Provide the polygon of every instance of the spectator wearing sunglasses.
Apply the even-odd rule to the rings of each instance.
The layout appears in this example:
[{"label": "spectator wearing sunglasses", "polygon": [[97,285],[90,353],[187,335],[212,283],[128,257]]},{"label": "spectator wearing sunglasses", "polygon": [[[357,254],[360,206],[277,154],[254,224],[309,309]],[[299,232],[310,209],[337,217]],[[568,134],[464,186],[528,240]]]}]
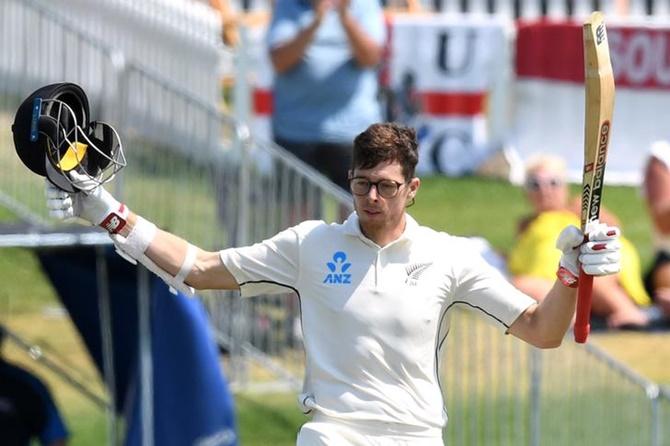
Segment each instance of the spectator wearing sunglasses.
[{"label": "spectator wearing sunglasses", "polygon": [[[556,237],[566,225],[580,226],[578,196],[571,200],[566,178],[565,162],[561,158],[550,155],[536,155],[527,162],[525,189],[526,197],[532,208],[532,214],[520,220],[515,243],[509,254],[508,265],[513,282],[517,288],[539,301],[554,284],[556,266],[561,254],[555,247]],[[608,327],[639,329],[648,326],[652,302],[643,285],[639,256],[634,246],[621,236],[622,252],[622,268],[619,274],[595,279],[592,297],[592,313],[606,323]],[[601,208],[601,221],[621,227],[617,218]]]}]

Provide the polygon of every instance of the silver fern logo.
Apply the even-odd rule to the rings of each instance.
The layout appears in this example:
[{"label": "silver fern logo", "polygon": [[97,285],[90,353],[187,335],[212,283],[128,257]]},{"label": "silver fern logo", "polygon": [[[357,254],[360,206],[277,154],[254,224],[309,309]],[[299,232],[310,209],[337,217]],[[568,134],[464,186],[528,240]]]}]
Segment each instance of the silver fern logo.
[{"label": "silver fern logo", "polygon": [[405,267],[407,275],[405,283],[410,286],[416,286],[421,275],[434,263],[431,262],[427,263],[423,263],[411,264]]}]

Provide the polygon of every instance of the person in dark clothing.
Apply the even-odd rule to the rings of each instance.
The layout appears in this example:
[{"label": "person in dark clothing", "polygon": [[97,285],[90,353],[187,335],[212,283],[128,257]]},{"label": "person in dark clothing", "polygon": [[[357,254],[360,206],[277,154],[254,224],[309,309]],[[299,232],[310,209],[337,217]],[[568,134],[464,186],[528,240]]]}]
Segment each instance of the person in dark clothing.
[{"label": "person in dark clothing", "polygon": [[62,446],[67,444],[68,432],[65,425],[45,384],[28,371],[7,361],[2,354],[1,346],[5,336],[5,329],[0,325],[0,443],[5,446],[26,446],[30,444],[32,439],[38,439],[43,446]]}]

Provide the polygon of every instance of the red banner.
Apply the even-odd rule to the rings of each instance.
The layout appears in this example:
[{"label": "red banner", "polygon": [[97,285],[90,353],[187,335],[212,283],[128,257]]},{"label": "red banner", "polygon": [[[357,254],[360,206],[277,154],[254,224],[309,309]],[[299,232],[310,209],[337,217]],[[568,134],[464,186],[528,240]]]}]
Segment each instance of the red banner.
[{"label": "red banner", "polygon": [[[536,22],[519,22],[516,46],[516,73],[520,77],[583,83],[584,77],[583,61],[582,28],[580,23],[540,21]],[[612,62],[617,88],[670,90],[670,29],[665,29],[636,26],[608,26],[608,35]]]},{"label": "red banner", "polygon": [[518,22],[516,46],[516,72],[519,77],[535,78],[583,83],[584,77],[582,34],[581,25],[574,23],[554,23],[543,21],[527,23]]}]

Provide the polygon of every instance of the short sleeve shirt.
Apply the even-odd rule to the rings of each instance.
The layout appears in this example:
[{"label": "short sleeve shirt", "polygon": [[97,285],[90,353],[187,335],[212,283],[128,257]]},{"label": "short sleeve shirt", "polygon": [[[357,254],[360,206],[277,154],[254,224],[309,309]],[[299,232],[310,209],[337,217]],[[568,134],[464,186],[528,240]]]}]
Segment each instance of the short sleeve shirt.
[{"label": "short sleeve shirt", "polygon": [[[322,142],[350,144],[356,135],[373,123],[381,121],[381,109],[377,98],[378,88],[377,71],[373,68],[359,66],[354,59],[346,32],[341,24],[337,11],[333,10],[328,11],[300,62],[286,72],[275,75],[273,91],[274,108],[272,126],[275,137],[296,142]],[[280,0],[275,3],[272,19],[266,38],[269,47],[273,48],[292,39],[313,21],[314,15],[311,0]],[[386,30],[381,6],[377,0],[351,0],[349,8],[353,18],[370,39],[381,45],[385,42]]]},{"label": "short sleeve shirt", "polygon": [[267,240],[249,247],[224,250],[220,255],[223,262],[237,280],[243,296],[296,290],[300,300],[306,360],[306,374],[302,401],[307,409],[314,409],[326,415],[348,420],[375,420],[422,429],[439,431],[447,421],[438,377],[440,348],[448,332],[450,309],[457,305],[468,306],[505,331],[534,301],[514,288],[499,272],[487,264],[466,240],[420,226],[408,215],[406,229],[399,239],[381,248],[361,233],[357,217],[354,212],[344,224],[328,224],[318,221],[309,221],[286,230]]}]

